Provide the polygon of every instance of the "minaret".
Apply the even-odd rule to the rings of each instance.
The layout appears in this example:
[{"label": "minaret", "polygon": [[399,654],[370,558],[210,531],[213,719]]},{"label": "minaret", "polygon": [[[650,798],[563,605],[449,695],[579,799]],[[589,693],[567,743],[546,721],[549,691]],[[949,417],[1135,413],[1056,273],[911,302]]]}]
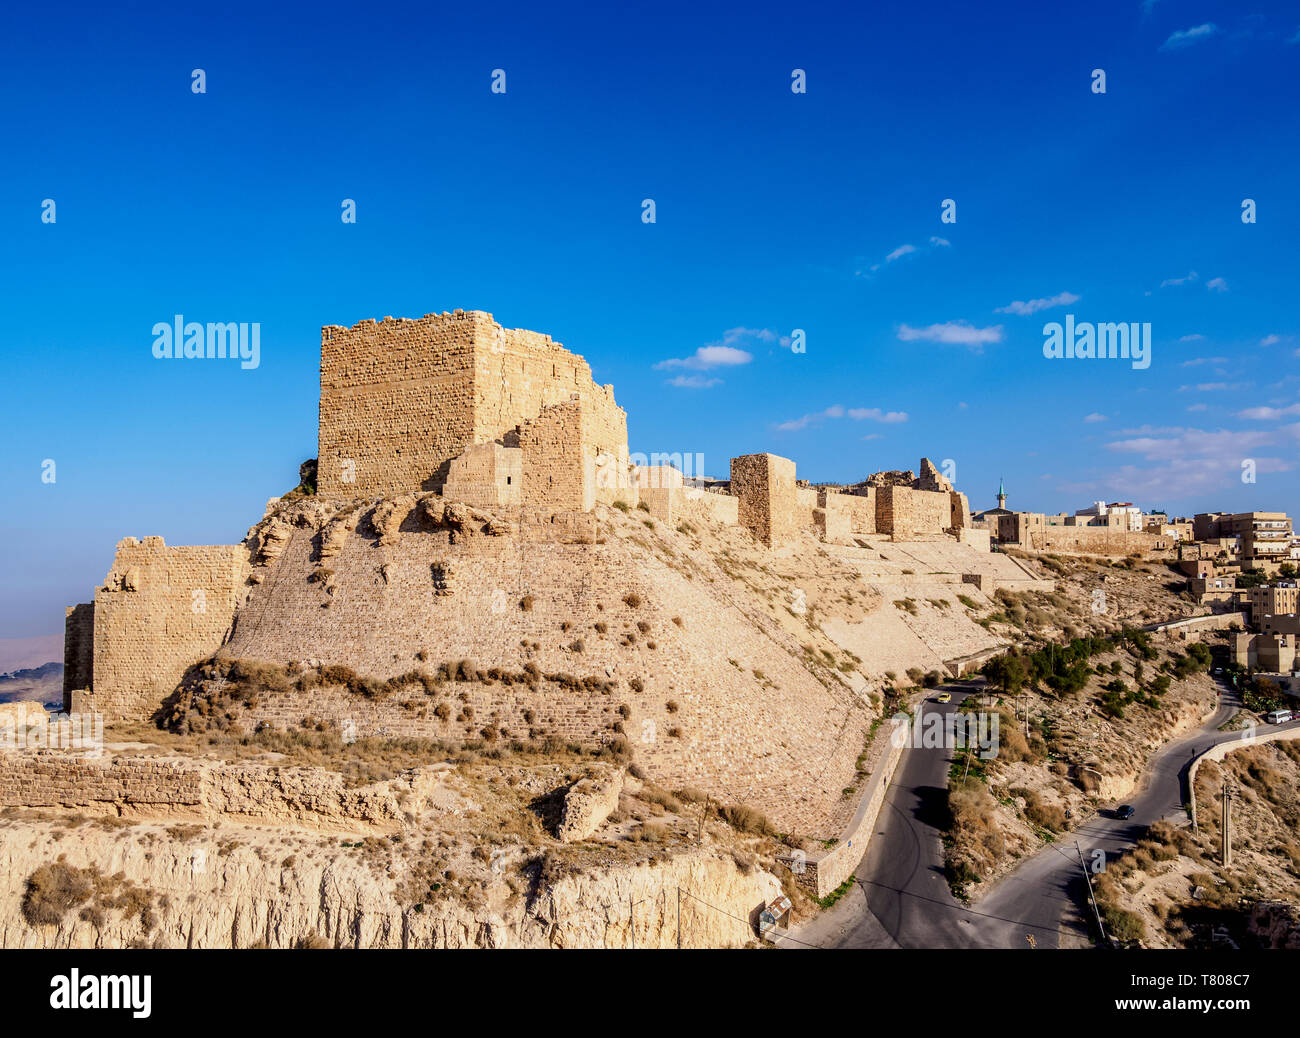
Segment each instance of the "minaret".
[{"label": "minaret", "polygon": [[1000,478],[999,490],[997,495],[998,509],[1005,509],[1006,505],[1006,496],[1004,484],[1004,481]]}]

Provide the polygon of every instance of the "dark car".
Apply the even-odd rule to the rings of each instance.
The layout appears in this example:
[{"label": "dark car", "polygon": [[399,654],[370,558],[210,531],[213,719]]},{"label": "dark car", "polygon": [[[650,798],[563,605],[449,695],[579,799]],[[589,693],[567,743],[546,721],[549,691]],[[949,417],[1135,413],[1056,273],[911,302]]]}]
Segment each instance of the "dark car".
[{"label": "dark car", "polygon": [[1135,808],[1131,805],[1123,805],[1116,809],[1115,815],[1118,819],[1125,820],[1132,818],[1135,813]]}]

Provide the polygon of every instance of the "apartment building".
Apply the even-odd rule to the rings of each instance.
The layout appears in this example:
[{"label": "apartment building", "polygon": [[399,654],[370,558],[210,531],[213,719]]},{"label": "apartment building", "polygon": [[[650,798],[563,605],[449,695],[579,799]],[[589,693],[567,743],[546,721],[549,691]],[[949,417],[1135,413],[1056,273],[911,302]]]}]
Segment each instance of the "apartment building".
[{"label": "apartment building", "polygon": [[1248,588],[1246,599],[1250,607],[1252,620],[1257,625],[1262,617],[1283,614],[1295,614],[1300,600],[1300,585],[1293,581],[1276,583],[1272,585]]},{"label": "apartment building", "polygon": [[1230,539],[1240,545],[1240,558],[1243,566],[1252,567],[1262,564],[1277,564],[1290,559],[1292,535],[1292,519],[1283,512],[1249,512],[1232,514],[1220,513],[1200,513],[1193,518],[1193,530],[1197,541],[1222,543]]}]

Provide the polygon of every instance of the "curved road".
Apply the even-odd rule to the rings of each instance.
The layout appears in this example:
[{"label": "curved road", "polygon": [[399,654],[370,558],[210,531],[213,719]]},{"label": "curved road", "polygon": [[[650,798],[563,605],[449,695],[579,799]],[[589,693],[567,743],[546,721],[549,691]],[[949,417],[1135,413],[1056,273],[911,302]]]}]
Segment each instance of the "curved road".
[{"label": "curved road", "polygon": [[[1076,839],[1090,864],[1097,849],[1110,857],[1132,846],[1145,829],[1161,818],[1185,818],[1183,791],[1187,767],[1193,757],[1214,744],[1241,736],[1216,730],[1240,709],[1239,697],[1228,685],[1220,683],[1220,707],[1203,726],[1163,746],[1150,760],[1139,789],[1127,800],[1136,809],[1133,818],[1119,821],[1110,810],[1083,820],[1056,843],[1048,844],[996,883],[979,902],[967,906],[952,896],[944,875],[944,856],[938,823],[943,811],[950,763],[965,751],[913,747],[905,751],[880,814],[868,853],[856,874],[857,882],[848,896],[801,931],[800,939],[831,947],[866,948],[1027,947],[1030,934],[1038,948],[1088,945],[1087,905]],[[943,686],[953,697],[951,704],[923,703],[924,712],[952,713],[963,698],[984,687],[982,679]]]}]

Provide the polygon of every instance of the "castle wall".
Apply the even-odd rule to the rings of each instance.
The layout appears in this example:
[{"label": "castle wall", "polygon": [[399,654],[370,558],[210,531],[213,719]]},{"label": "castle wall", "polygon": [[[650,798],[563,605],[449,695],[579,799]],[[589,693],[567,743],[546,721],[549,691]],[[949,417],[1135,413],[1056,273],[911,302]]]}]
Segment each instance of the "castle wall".
[{"label": "castle wall", "polygon": [[968,500],[965,494],[955,491],[949,491],[950,503],[950,520],[949,527],[956,532],[971,526],[971,517]]},{"label": "castle wall", "polygon": [[526,508],[585,511],[595,506],[595,458],[587,457],[582,448],[583,407],[579,399],[545,406],[537,418],[524,423],[520,431],[520,445],[522,449],[523,502]]},{"label": "castle wall", "polygon": [[851,534],[873,534],[877,532],[876,521],[876,488],[868,488],[865,493],[840,495],[843,499],[843,503],[850,512]]},{"label": "castle wall", "polygon": [[738,498],[738,517],[740,524],[746,526],[759,541],[770,547],[786,544],[795,538],[800,525],[812,526],[810,508],[806,523],[800,524],[797,517],[800,507],[795,479],[795,463],[791,460],[770,454],[752,454],[731,459],[731,493]]},{"label": "castle wall", "polygon": [[671,526],[675,526],[683,520],[726,525],[738,525],[738,499],[729,495],[711,493],[697,488],[652,486],[638,488],[639,500],[647,506],[651,516]]},{"label": "castle wall", "polygon": [[615,402],[612,386],[596,386],[587,362],[544,334],[522,329],[506,329],[491,320],[491,315],[479,315],[487,318],[489,339],[481,342],[475,358],[474,438],[479,441],[498,438],[524,421],[539,414],[544,407],[569,401],[576,392],[583,405],[581,434],[577,440],[592,457],[605,452],[628,461],[626,413]]},{"label": "castle wall", "polygon": [[325,497],[357,497],[440,487],[445,463],[476,441],[474,420],[476,343],[490,340],[490,317],[474,312],[457,311],[453,314],[431,314],[419,319],[365,320],[349,328],[330,326],[322,327],[318,459],[318,492]]},{"label": "castle wall", "polygon": [[823,490],[817,493],[817,507],[814,513],[814,525],[820,539],[831,543],[848,544],[852,542],[853,524],[853,506],[850,496]]},{"label": "castle wall", "polygon": [[242,546],[166,546],[161,537],[147,537],[141,542],[129,537],[118,543],[112,570],[95,596],[91,693],[82,699],[80,708],[101,712],[107,721],[147,718],[176,686],[188,667],[217,651],[230,629],[235,610],[245,595],[249,567],[247,550]]},{"label": "castle wall", "polygon": [[[480,672],[496,666],[518,674],[529,661],[545,672],[615,682],[612,691],[567,687],[562,683],[448,682],[442,695],[429,696],[419,686],[377,700],[335,689],[262,695],[249,723],[264,719],[291,728],[313,721],[353,722],[358,734],[414,735],[452,740],[481,739],[487,727],[499,738],[555,735],[590,744],[625,737],[650,776],[698,786],[730,802],[747,802],[773,816],[809,828],[839,803],[841,789],[852,779],[853,757],[870,719],[851,695],[830,692],[802,666],[799,644],[776,626],[760,627],[728,598],[727,581],[692,580],[668,566],[628,551],[615,537],[605,544],[524,543],[510,536],[467,536],[450,543],[446,531],[402,532],[391,545],[357,534],[332,559],[334,594],[308,579],[314,565],[311,531],[295,529],[273,572],[254,588],[245,612],[258,622],[241,623],[219,655],[265,661],[318,660],[350,666],[360,674],[381,678],[469,658]],[[443,567],[446,594],[433,594],[431,562]],[[732,666],[718,656],[717,631],[724,630]],[[441,718],[434,711],[444,701],[451,710]]]},{"label": "castle wall", "polygon": [[450,463],[442,494],[445,498],[479,507],[518,507],[522,502],[523,451],[517,447],[508,447],[494,441],[473,445]]},{"label": "castle wall", "polygon": [[579,424],[568,445],[593,467],[598,454],[613,456],[616,488],[627,486],[627,429],[625,412],[615,404],[612,386],[596,386],[587,362],[541,333],[500,327],[487,312],[458,311],[414,319],[366,320],[350,328],[328,326],[322,329],[318,486],[321,496],[336,498],[399,494],[444,487],[450,465],[471,446],[501,439],[545,409],[577,398],[582,404]]},{"label": "castle wall", "polygon": [[685,488],[679,492],[674,504],[675,518],[693,521],[718,523],[723,525],[734,526],[739,524],[739,500],[733,496],[710,492],[696,488]]},{"label": "castle wall", "polygon": [[1075,552],[1089,554],[1108,554],[1113,555],[1172,549],[1176,543],[1172,537],[1125,530],[1114,527],[1066,526],[1045,525],[1028,530],[1028,546],[1034,550]]},{"label": "castle wall", "polygon": [[318,769],[269,767],[252,764],[228,764],[182,758],[103,756],[95,758],[52,751],[31,753],[0,753],[0,807],[73,808],[93,814],[142,818],[300,822],[314,827],[355,829],[358,821],[391,825],[401,820],[400,793],[429,785],[429,778],[418,772],[406,778],[359,788],[346,788],[341,773]]},{"label": "castle wall", "polygon": [[73,690],[90,688],[93,678],[94,646],[94,603],[87,603],[69,607],[65,611],[65,635],[63,689],[65,696]]},{"label": "castle wall", "polygon": [[891,534],[897,541],[921,535],[941,533],[950,527],[952,519],[952,502],[948,492],[920,490],[902,486],[882,486],[876,488],[876,532]]}]

